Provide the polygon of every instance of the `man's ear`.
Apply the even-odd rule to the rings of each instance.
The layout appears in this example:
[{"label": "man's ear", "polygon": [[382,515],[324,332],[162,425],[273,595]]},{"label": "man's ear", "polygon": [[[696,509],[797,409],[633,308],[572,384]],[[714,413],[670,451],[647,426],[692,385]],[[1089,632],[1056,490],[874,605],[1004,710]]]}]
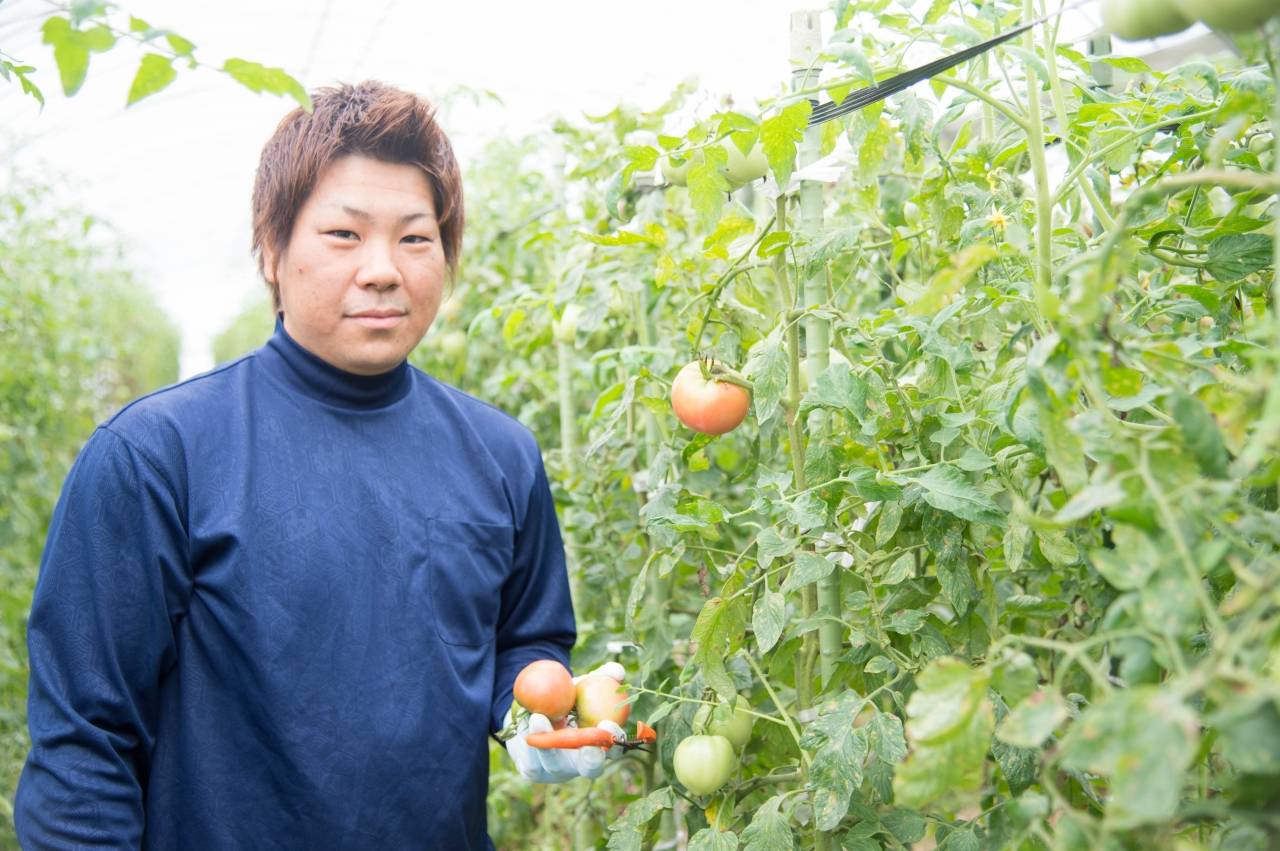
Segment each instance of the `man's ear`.
[{"label": "man's ear", "polygon": [[264,243],[261,250],[262,254],[262,268],[263,276],[266,282],[274,286],[278,285],[277,266],[279,257],[273,246],[265,242]]}]

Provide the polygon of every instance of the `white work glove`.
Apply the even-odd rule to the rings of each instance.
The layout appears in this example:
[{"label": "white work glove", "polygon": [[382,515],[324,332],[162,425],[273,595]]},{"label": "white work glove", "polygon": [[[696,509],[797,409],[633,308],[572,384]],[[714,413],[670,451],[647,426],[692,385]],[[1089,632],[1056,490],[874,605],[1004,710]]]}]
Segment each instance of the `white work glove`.
[{"label": "white work glove", "polygon": [[[529,733],[553,731],[553,725],[545,715],[534,713],[523,717],[516,729],[516,735],[506,742],[506,748],[521,776],[534,783],[559,783],[579,777],[595,778],[601,776],[607,759],[622,755],[622,747],[609,748],[595,747],[541,749],[530,746],[525,739]],[[615,662],[603,665],[584,676],[601,674],[610,676],[622,682],[626,673],[621,665]],[[626,742],[626,732],[614,721],[606,720],[596,726],[610,732],[616,742]],[[505,726],[510,723],[511,713],[509,709]],[[583,677],[575,677],[575,684]]]}]

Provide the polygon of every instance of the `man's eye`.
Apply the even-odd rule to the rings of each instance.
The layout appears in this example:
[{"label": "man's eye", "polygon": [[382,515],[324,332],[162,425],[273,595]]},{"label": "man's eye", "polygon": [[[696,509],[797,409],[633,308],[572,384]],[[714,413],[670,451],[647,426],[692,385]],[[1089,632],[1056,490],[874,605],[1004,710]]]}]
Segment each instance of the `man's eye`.
[{"label": "man's eye", "polygon": [[404,237],[404,240],[409,241],[413,244],[419,244],[431,242],[430,238],[418,235],[411,235]]},{"label": "man's eye", "polygon": [[326,232],[326,235],[333,235],[343,239],[352,239],[356,238],[356,234],[353,231],[337,229],[339,230],[331,230]]}]

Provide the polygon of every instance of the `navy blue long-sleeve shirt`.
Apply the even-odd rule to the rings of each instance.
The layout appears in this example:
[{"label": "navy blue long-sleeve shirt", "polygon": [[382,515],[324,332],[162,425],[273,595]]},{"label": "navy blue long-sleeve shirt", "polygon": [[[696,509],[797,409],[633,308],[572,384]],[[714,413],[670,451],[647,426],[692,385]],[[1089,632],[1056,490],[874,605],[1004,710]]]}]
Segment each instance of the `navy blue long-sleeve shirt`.
[{"label": "navy blue long-sleeve shirt", "polygon": [[403,363],[388,373],[362,377],[338,369],[297,345],[278,321],[268,344],[236,362],[134,401],[95,430],[67,477],[51,523],[29,620],[31,749],[17,789],[15,823],[24,848],[273,849],[485,849],[488,737],[502,723],[517,671],[536,657],[567,660],[575,635],[560,533],[539,450],[531,433],[513,419]]}]

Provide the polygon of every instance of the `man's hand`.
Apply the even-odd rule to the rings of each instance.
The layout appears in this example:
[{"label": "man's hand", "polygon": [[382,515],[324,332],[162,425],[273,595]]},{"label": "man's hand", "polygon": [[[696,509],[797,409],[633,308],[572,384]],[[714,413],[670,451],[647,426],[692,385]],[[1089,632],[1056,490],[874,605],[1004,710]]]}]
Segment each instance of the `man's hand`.
[{"label": "man's hand", "polygon": [[[558,783],[581,776],[596,778],[602,773],[607,759],[613,759],[622,755],[622,747],[615,746],[608,748],[594,747],[539,749],[527,743],[527,734],[553,731],[553,726],[547,716],[535,713],[524,717],[517,727],[516,735],[506,742],[506,747],[521,775],[532,782],[543,783]],[[573,680],[575,684],[585,677],[599,675],[609,676],[621,683],[625,678],[625,669],[618,662],[608,662]],[[611,734],[617,744],[627,740],[625,731],[615,722],[607,720],[597,725]]]},{"label": "man's hand", "polygon": [[[549,719],[544,715],[534,713],[525,717],[518,726],[516,735],[506,742],[506,748],[522,777],[537,783],[558,783],[581,776],[595,778],[603,772],[608,752],[622,749],[587,746],[576,748],[562,748],[540,749],[527,744],[527,736],[532,733],[552,731],[553,727]],[[626,741],[626,734],[619,725],[607,720],[597,725],[612,735],[616,743]]]}]

